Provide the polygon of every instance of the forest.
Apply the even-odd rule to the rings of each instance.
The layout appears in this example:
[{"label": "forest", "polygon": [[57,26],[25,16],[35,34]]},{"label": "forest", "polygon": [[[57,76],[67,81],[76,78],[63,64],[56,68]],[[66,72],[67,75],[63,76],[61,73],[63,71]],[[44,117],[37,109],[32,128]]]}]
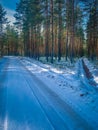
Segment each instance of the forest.
[{"label": "forest", "polygon": [[9,21],[6,17],[7,13],[3,6],[0,3],[0,56],[8,55],[23,56],[32,57],[38,60],[41,58],[39,57],[45,57],[46,61],[52,63],[56,60],[61,61],[62,56],[66,61],[70,60],[71,64],[75,60],[73,59],[85,56],[92,60],[98,60],[98,0],[44,0],[20,0],[20,2],[16,4],[16,12],[14,16],[16,20],[12,26]]},{"label": "forest", "polygon": [[0,0],[0,130],[98,130],[98,0]]}]

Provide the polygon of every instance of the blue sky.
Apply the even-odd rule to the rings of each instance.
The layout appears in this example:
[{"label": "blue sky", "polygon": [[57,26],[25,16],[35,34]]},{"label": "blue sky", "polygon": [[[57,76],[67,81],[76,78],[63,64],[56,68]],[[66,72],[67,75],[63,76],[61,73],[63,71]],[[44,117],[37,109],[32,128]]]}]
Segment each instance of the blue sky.
[{"label": "blue sky", "polygon": [[15,10],[16,6],[16,3],[20,0],[0,0],[0,3],[6,8],[13,10]]},{"label": "blue sky", "polygon": [[15,12],[16,4],[17,2],[18,4],[19,0],[0,0],[0,5],[1,3],[3,7],[7,12],[7,16],[8,20],[12,23],[11,24],[15,21],[15,18],[13,16]]}]

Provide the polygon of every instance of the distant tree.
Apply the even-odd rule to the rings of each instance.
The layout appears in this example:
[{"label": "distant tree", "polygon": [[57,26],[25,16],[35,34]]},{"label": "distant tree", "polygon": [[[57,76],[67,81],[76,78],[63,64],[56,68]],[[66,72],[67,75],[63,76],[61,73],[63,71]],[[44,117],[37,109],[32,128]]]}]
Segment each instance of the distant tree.
[{"label": "distant tree", "polygon": [[24,46],[24,52],[25,56],[32,56],[39,59],[39,43],[38,43],[40,40],[41,23],[42,19],[41,12],[41,1],[39,0],[19,0],[21,1],[17,4],[15,17],[16,19],[16,26],[19,25],[23,32]]},{"label": "distant tree", "polygon": [[2,57],[3,53],[3,28],[5,23],[7,22],[6,13],[5,9],[3,8],[1,4],[0,5],[0,54]]},{"label": "distant tree", "polygon": [[98,52],[97,54],[98,48],[98,1],[96,0],[92,0],[94,1],[90,1],[89,3],[86,3],[86,7],[88,14],[89,12],[89,17],[87,23],[87,42],[88,56],[90,58],[93,60],[97,58],[95,57],[98,57]]},{"label": "distant tree", "polygon": [[4,44],[5,46],[5,50],[4,51],[6,55],[18,55],[19,53],[18,46],[19,48],[18,41],[18,33],[14,28],[13,26],[7,25],[5,30],[5,34],[6,40],[4,43],[6,44]]}]

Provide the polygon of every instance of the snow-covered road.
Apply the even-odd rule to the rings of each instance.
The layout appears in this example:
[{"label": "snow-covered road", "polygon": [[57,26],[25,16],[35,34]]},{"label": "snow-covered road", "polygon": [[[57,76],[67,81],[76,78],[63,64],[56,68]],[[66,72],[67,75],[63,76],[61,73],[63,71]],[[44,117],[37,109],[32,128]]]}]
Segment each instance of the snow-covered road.
[{"label": "snow-covered road", "polygon": [[41,80],[33,73],[27,70],[25,66],[21,63],[19,58],[17,57],[6,57],[1,60],[0,65],[1,69],[0,70],[0,130],[93,130],[92,126],[83,118],[71,108],[72,107],[65,102],[67,101],[63,101],[58,94],[48,87],[49,83],[48,81],[47,83],[48,85],[44,84],[43,80]]}]

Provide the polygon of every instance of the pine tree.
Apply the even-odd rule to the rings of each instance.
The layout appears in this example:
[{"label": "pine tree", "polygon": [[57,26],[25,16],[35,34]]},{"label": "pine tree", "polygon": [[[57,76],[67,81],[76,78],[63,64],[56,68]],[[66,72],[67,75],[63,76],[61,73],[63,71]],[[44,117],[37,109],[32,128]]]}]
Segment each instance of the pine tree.
[{"label": "pine tree", "polygon": [[49,22],[50,24],[49,19],[49,1],[47,0],[45,0],[45,52],[46,60],[48,63],[49,53],[49,25],[50,27]]},{"label": "pine tree", "polygon": [[97,0],[93,0],[95,1],[89,3],[87,7],[88,7],[89,17],[89,19],[87,23],[87,38],[88,52],[88,57],[92,59],[92,60],[96,59],[97,55],[98,40],[98,1]]},{"label": "pine tree", "polygon": [[5,34],[4,34],[6,38],[5,42],[4,46],[5,44],[5,50],[4,51],[6,55],[18,55],[19,54],[18,47],[18,33],[14,28],[14,27],[8,24],[6,27],[5,32]]},{"label": "pine tree", "polygon": [[0,5],[0,54],[2,57],[3,53],[3,25],[7,22],[6,13],[5,9],[3,8],[1,4]]},{"label": "pine tree", "polygon": [[50,5],[51,17],[51,47],[52,45],[51,52],[51,63],[53,63],[54,51],[54,1],[52,0],[50,1]]}]

